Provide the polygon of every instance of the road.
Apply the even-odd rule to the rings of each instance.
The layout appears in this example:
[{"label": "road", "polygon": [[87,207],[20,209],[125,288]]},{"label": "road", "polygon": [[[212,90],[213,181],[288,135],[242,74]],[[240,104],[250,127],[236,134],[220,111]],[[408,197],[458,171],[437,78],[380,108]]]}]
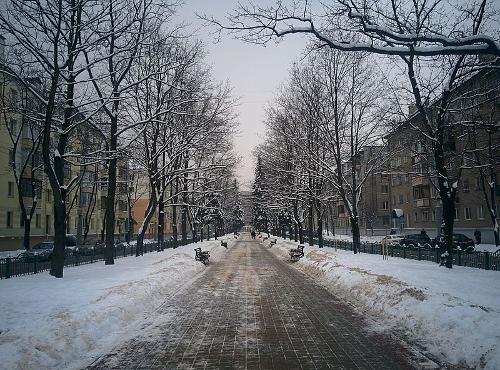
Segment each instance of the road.
[{"label": "road", "polygon": [[152,319],[138,330],[135,338],[128,340],[94,362],[89,369],[305,369],[412,369],[412,354],[392,337],[381,336],[367,330],[367,322],[347,305],[320,286],[311,278],[292,267],[290,262],[280,259],[258,242],[243,236],[242,240],[235,242],[221,261],[213,261],[204,273],[179,294],[164,303]]}]

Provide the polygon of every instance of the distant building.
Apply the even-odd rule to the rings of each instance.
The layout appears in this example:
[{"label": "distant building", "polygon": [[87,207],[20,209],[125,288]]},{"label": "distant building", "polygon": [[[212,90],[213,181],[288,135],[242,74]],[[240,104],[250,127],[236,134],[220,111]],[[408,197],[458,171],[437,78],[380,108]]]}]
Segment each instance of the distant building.
[{"label": "distant building", "polygon": [[[455,99],[450,108],[449,120],[456,120],[445,132],[445,154],[450,173],[460,174],[460,182],[449,185],[458,187],[454,231],[464,233],[471,237],[476,229],[482,232],[484,242],[493,242],[492,224],[483,192],[483,184],[478,167],[482,166],[485,171],[492,165],[495,180],[494,201],[498,210],[500,195],[500,130],[499,126],[500,114],[500,73],[499,68],[476,74],[459,87],[456,92],[461,98]],[[420,130],[419,114],[414,113],[409,119],[398,126],[387,136],[388,148],[393,155],[389,172],[391,178],[390,191],[391,225],[404,233],[417,232],[423,229],[427,230],[430,236],[436,236],[440,229],[442,212],[437,189],[436,175],[433,163],[432,144]]]}]

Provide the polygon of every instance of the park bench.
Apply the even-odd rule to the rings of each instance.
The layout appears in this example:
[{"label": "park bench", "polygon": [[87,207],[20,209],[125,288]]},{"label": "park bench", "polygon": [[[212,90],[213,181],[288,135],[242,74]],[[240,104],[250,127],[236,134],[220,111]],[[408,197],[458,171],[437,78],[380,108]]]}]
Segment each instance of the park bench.
[{"label": "park bench", "polygon": [[303,245],[299,245],[296,249],[291,249],[289,253],[290,257],[293,262],[297,262],[298,260],[304,256],[304,251],[303,253],[304,247]]},{"label": "park bench", "polygon": [[276,238],[272,240],[271,239],[269,247],[271,247],[277,243],[277,239]]},{"label": "park bench", "polygon": [[228,245],[227,247],[227,242],[222,240],[221,241],[221,246],[226,248],[227,249]]},{"label": "park bench", "polygon": [[205,265],[207,265],[209,262],[209,258],[210,256],[208,251],[202,251],[200,247],[194,249],[195,253],[195,260],[200,261]]}]

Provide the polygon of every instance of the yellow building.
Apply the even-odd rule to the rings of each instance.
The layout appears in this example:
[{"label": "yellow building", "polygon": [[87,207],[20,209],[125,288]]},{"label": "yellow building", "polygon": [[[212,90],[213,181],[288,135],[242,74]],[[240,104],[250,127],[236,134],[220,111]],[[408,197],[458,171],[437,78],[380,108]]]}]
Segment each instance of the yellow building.
[{"label": "yellow building", "polygon": [[[44,240],[53,240],[53,197],[50,185],[43,171],[40,153],[40,149],[36,147],[39,129],[25,112],[30,111],[40,112],[41,108],[36,106],[36,101],[19,81],[4,73],[0,73],[0,251],[23,249],[24,222],[19,199],[18,183],[19,183],[27,213],[32,209],[35,194],[37,194],[35,210],[31,219],[30,242],[31,246]],[[107,175],[102,162],[86,165],[84,158],[73,161],[79,165],[66,164],[64,177],[68,180],[78,174],[77,186],[69,193],[67,201],[67,234],[83,235],[87,225],[88,229],[87,239],[98,239],[102,233],[106,207],[107,183]],[[126,231],[128,212],[127,194],[129,190],[128,161],[122,158],[118,163],[118,176],[115,208],[116,216],[115,235],[123,238]],[[98,133],[93,134],[89,126],[81,129],[85,133],[74,137],[70,145],[74,150],[85,149],[83,145],[98,145],[100,140]],[[0,64],[4,62],[4,38],[0,35]],[[29,79],[34,87],[40,82],[35,79]]]}]

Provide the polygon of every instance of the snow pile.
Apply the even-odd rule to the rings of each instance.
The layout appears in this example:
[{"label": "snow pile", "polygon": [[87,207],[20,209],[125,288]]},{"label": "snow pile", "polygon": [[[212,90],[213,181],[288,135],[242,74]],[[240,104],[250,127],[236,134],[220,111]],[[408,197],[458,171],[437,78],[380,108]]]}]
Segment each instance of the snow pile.
[{"label": "snow pile", "polygon": [[[64,279],[56,279],[45,273],[0,281],[1,298],[0,303],[0,359],[0,369],[29,369],[76,368],[84,366],[93,358],[108,350],[161,304],[204,271],[205,265],[194,260],[194,244],[158,253],[149,253],[139,258],[131,257],[117,259],[114,266],[105,266],[103,262],[66,269]],[[218,260],[226,251],[218,240],[195,244],[211,252],[211,260]]]},{"label": "snow pile", "polygon": [[[408,260],[394,258],[384,261],[380,255],[359,254],[354,256],[353,252],[326,248],[311,247],[307,245],[305,249],[305,257],[293,265],[318,280],[336,295],[347,301],[365,316],[373,321],[373,330],[389,330],[397,332],[411,344],[424,347],[430,352],[430,356],[457,366],[500,370],[500,272],[462,267],[455,267],[450,270],[431,262]],[[281,258],[287,258],[289,248],[296,248],[297,243],[278,239],[278,245],[270,249]]]}]

